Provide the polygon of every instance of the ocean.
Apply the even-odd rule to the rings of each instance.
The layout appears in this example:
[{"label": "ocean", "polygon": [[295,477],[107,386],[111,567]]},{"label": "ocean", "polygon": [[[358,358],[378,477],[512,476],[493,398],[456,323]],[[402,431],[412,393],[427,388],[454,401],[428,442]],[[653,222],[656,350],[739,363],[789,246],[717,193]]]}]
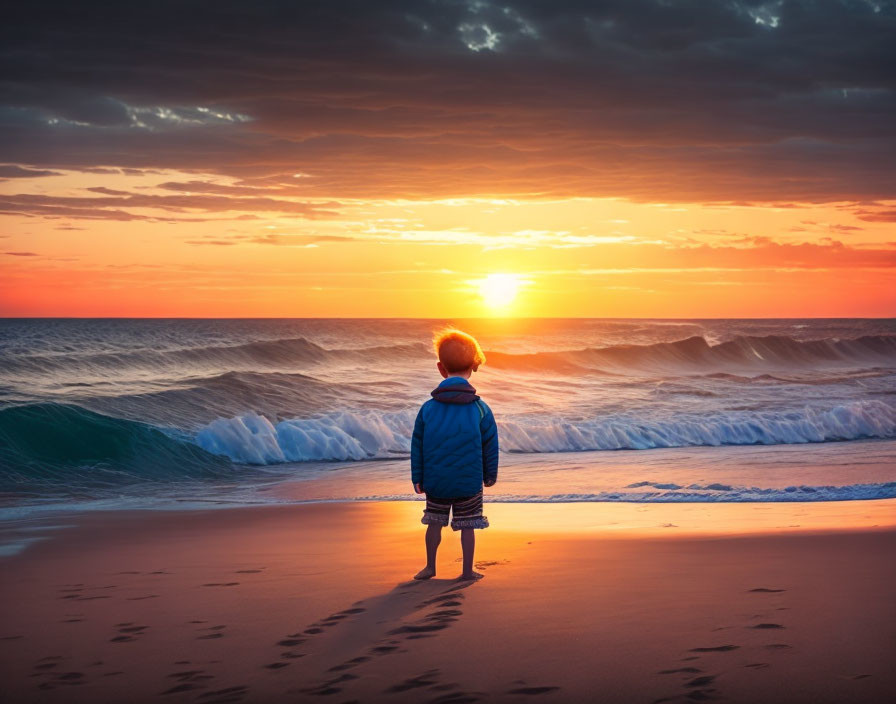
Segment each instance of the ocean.
[{"label": "ocean", "polygon": [[[0,518],[61,509],[210,507],[260,503],[410,499],[409,441],[416,410],[439,380],[430,340],[445,320],[248,319],[0,319]],[[502,455],[499,483],[487,491],[488,501],[803,501],[896,498],[896,319],[757,320],[481,319],[450,321],[479,338],[489,361],[471,380],[498,419]]]}]

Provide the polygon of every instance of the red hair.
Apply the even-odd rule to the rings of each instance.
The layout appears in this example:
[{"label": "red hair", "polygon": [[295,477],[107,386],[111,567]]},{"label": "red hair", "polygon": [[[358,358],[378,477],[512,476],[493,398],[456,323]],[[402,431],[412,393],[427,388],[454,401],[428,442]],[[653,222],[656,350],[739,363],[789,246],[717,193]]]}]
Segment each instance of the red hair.
[{"label": "red hair", "polygon": [[439,360],[449,373],[465,371],[475,366],[484,364],[486,360],[485,356],[478,342],[473,336],[453,328],[447,328],[436,333],[433,338],[433,345]]}]

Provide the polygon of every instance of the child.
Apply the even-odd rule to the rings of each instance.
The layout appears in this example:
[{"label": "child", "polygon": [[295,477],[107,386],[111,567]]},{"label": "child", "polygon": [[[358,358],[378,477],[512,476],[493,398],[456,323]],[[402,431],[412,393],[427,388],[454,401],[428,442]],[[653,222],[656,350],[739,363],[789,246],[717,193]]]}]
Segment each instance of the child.
[{"label": "child", "polygon": [[416,418],[412,439],[411,454],[412,481],[417,494],[426,492],[426,505],[421,522],[427,525],[425,540],[428,564],[414,578],[420,580],[431,579],[436,573],[436,554],[441,538],[441,528],[449,523],[449,510],[453,513],[451,524],[453,530],[460,530],[463,558],[462,580],[476,580],[484,575],[473,571],[474,529],[488,527],[488,519],[482,515],[483,484],[490,487],[497,481],[498,461],[497,427],[491,410],[479,397],[468,379],[486,359],[477,341],[471,335],[449,328],[435,337],[434,344],[438,359],[437,367],[444,380],[431,393],[433,398],[423,404]]}]

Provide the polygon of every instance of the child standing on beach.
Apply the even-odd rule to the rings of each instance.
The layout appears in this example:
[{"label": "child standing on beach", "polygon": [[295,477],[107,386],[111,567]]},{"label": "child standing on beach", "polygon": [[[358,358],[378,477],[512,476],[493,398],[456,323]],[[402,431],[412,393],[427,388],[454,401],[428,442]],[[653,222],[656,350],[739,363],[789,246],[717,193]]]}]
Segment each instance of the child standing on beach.
[{"label": "child standing on beach", "polygon": [[497,481],[498,463],[498,443],[496,422],[491,410],[480,398],[469,381],[470,376],[485,362],[485,357],[475,338],[457,330],[450,329],[436,335],[434,344],[438,359],[437,367],[444,380],[431,392],[432,398],[423,404],[416,418],[412,439],[411,454],[412,480],[416,493],[426,493],[426,505],[421,522],[427,525],[425,538],[427,565],[413,578],[421,580],[428,579],[436,575],[436,553],[441,540],[441,529],[449,523],[449,510],[452,515],[451,525],[453,530],[460,530],[463,555],[463,572],[460,579],[475,580],[484,576],[472,570],[475,542],[474,529],[488,527],[488,519],[482,514],[483,486],[491,486]]}]

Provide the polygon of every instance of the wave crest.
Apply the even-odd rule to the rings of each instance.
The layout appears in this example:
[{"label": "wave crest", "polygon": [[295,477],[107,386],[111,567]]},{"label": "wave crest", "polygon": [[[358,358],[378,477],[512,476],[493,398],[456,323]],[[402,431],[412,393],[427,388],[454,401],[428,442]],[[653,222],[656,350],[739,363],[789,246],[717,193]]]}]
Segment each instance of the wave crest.
[{"label": "wave crest", "polygon": [[76,490],[78,486],[114,485],[152,480],[174,480],[221,476],[233,470],[229,459],[209,453],[190,441],[177,439],[150,425],[99,414],[77,406],[47,403],[18,406],[0,409],[0,486],[16,488],[34,485],[49,485]]},{"label": "wave crest", "polygon": [[563,373],[604,372],[639,370],[648,371],[726,369],[786,369],[803,366],[889,364],[896,364],[896,336],[888,335],[865,336],[853,339],[830,339],[801,341],[785,336],[740,336],[726,342],[711,344],[702,336],[694,336],[683,340],[642,345],[627,345],[525,354],[487,352],[489,366],[522,371],[553,371]]},{"label": "wave crest", "polygon": [[[734,411],[701,415],[680,415],[670,419],[650,419],[622,416],[573,421],[556,418],[505,418],[499,421],[500,446],[504,452],[540,453],[627,449],[632,450],[694,446],[797,444],[875,438],[896,438],[896,408],[879,400],[854,402],[826,409],[810,408],[786,411]],[[237,462],[263,464],[317,460],[357,460],[408,455],[414,416],[412,411],[381,413],[373,411],[336,412],[315,418],[285,420],[275,423],[255,413],[214,421],[199,432],[195,441],[206,451],[227,456]]]}]

